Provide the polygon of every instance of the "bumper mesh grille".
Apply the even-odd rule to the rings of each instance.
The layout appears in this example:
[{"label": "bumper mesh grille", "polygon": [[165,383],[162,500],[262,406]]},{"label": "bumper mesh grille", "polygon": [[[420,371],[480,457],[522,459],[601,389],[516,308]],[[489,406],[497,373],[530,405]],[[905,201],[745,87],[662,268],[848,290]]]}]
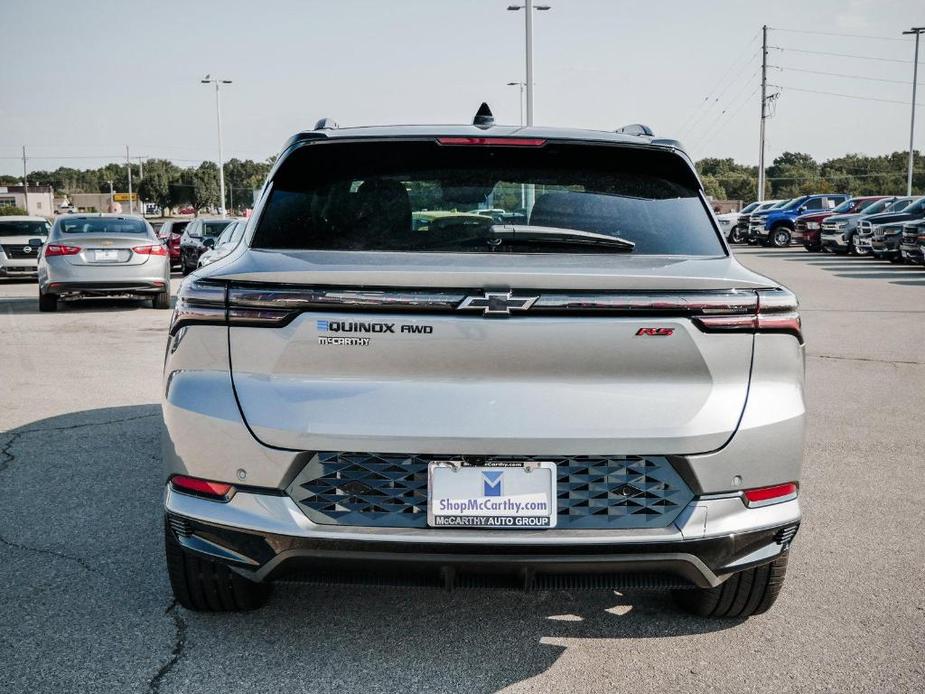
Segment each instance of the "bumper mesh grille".
[{"label": "bumper mesh grille", "polygon": [[[428,462],[440,460],[459,460],[462,456],[323,452],[316,454],[289,488],[288,493],[312,521],[324,524],[376,527],[427,527]],[[491,461],[516,460],[554,461],[557,468],[557,527],[601,529],[664,527],[670,525],[694,495],[665,456],[522,456],[509,458],[492,456]],[[470,461],[477,464],[480,460],[470,457]]]}]

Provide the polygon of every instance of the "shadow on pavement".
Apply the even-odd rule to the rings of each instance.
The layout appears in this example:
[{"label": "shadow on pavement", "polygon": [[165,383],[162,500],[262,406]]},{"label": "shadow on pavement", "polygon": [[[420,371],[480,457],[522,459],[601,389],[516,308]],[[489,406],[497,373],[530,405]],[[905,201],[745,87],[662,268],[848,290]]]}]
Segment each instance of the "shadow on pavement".
[{"label": "shadow on pavement", "polygon": [[[110,689],[134,690],[153,682],[161,688],[253,691],[259,689],[329,691],[357,690],[492,691],[543,673],[552,666],[573,639],[663,638],[713,632],[736,626],[737,621],[707,621],[676,612],[668,594],[639,592],[623,595],[608,591],[580,593],[463,590],[451,593],[430,589],[278,585],[266,608],[246,614],[224,615],[192,613],[175,606],[168,585],[163,555],[162,484],[159,442],[162,426],[158,404],[81,411],[45,419],[0,434],[0,582],[7,596],[0,620],[0,670],[14,691]],[[34,653],[42,653],[42,669],[33,668]]]}]

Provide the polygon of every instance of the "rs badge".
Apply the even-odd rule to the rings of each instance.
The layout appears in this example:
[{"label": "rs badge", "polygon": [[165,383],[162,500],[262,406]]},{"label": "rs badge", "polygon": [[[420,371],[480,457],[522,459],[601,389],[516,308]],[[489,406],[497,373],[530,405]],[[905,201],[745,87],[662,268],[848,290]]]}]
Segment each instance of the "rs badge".
[{"label": "rs badge", "polygon": [[646,328],[641,328],[636,332],[636,336],[671,336],[674,332],[674,328],[660,328],[648,327]]}]

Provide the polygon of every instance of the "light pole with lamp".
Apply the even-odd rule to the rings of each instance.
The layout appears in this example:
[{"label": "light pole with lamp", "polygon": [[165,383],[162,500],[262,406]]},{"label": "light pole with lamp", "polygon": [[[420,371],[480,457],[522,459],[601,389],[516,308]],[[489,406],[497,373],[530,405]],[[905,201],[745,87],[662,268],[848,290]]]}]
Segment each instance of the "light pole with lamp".
[{"label": "light pole with lamp", "polygon": [[518,11],[522,9],[525,11],[525,78],[526,100],[526,126],[533,126],[533,89],[534,85],[533,78],[533,10],[540,11],[547,11],[552,8],[548,5],[534,5],[532,0],[526,0],[524,5],[511,5],[507,6],[507,11]]},{"label": "light pole with lamp", "polygon": [[[534,5],[532,0],[526,0],[523,5],[509,5],[506,10],[511,11],[524,10],[525,16],[525,78],[524,82],[526,110],[526,123],[528,127],[533,125],[533,109],[534,105],[533,96],[533,11],[547,11],[552,8],[548,5]],[[522,197],[522,205],[528,217],[533,206],[535,195],[535,187],[532,183],[525,187]]]},{"label": "light pole with lamp", "polygon": [[917,82],[917,75],[919,48],[919,40],[922,33],[925,32],[925,27],[914,27],[907,31],[902,32],[905,35],[915,35],[915,43],[913,77],[909,146],[907,180],[907,196],[912,196],[912,187],[914,164],[914,135]]},{"label": "light pole with lamp", "polygon": [[216,104],[217,128],[218,139],[219,157],[218,165],[219,169],[220,200],[219,210],[222,217],[226,217],[225,198],[225,190],[223,164],[222,122],[221,117],[220,89],[221,85],[232,84],[231,80],[215,78],[208,74],[200,82],[204,84],[215,84]]},{"label": "light pole with lamp", "polygon": [[519,88],[520,125],[523,126],[524,124],[524,106],[523,102],[524,98],[524,87],[525,83],[521,81],[511,81],[513,82],[508,82],[506,86],[518,86]]},{"label": "light pole with lamp", "polygon": [[[519,86],[520,123],[522,128],[524,124],[524,104],[523,106],[524,89],[525,83],[521,81],[511,81],[513,82],[508,82],[506,86]],[[526,208],[526,186],[522,183],[520,186],[520,192],[521,208]]]}]

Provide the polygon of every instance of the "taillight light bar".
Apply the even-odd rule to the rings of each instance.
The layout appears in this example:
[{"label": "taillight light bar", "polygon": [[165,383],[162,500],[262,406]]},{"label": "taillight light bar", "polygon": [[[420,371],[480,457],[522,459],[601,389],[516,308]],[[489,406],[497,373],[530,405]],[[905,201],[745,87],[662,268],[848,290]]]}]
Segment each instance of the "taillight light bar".
[{"label": "taillight light bar", "polygon": [[234,486],[228,483],[212,481],[199,478],[182,475],[176,475],[170,478],[171,487],[177,491],[207,498],[218,501],[229,501],[236,491]]},{"label": "taillight light bar", "polygon": [[802,344],[803,340],[800,314],[797,312],[798,302],[793,293],[783,289],[762,290],[757,290],[758,302],[755,313],[735,315],[703,315],[694,317],[695,324],[705,332],[742,332],[781,333],[794,335]]},{"label": "taillight light bar", "polygon": [[743,499],[746,505],[751,508],[764,506],[791,500],[797,497],[798,493],[798,485],[792,482],[770,486],[751,489],[743,491]]},{"label": "taillight light bar", "polygon": [[51,256],[66,256],[75,255],[81,252],[82,249],[80,247],[61,244],[47,244],[44,249],[44,256],[48,257]]},{"label": "taillight light bar", "polygon": [[479,137],[456,136],[452,137],[440,137],[436,138],[438,143],[442,145],[463,146],[496,146],[519,147],[541,147],[546,144],[546,140],[542,138],[508,137]]},{"label": "taillight light bar", "polygon": [[227,317],[226,300],[226,285],[188,279],[182,284],[178,293],[169,331],[171,335],[181,328],[190,324],[209,325],[225,325]]}]

